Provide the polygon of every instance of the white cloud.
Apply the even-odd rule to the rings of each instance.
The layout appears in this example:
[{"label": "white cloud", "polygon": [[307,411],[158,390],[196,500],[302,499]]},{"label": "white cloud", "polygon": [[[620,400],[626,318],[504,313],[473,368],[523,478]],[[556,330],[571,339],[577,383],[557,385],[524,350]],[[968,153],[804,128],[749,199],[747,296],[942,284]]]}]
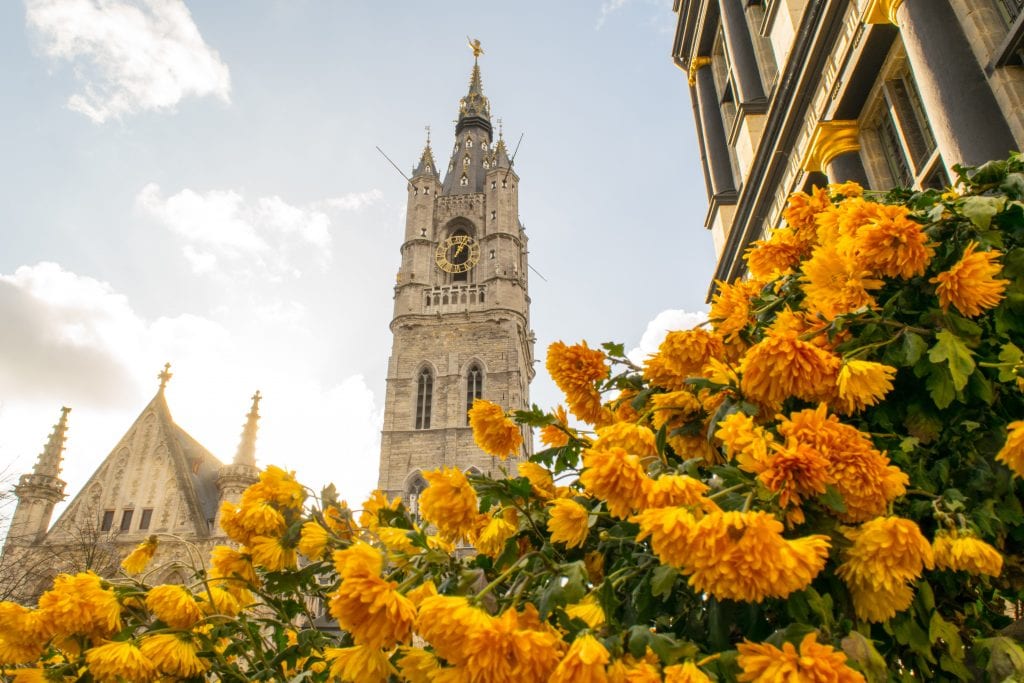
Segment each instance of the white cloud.
[{"label": "white cloud", "polygon": [[356,211],[361,210],[375,203],[383,198],[383,193],[378,189],[373,189],[369,191],[348,193],[339,197],[326,199],[323,203],[327,206],[333,208],[348,211]]},{"label": "white cloud", "polygon": [[69,98],[68,107],[98,123],[146,110],[172,110],[184,97],[214,95],[227,103],[230,92],[230,73],[217,52],[206,44],[183,0],[26,0],[27,23],[39,33],[45,55],[70,62],[83,90]]},{"label": "white cloud", "polygon": [[596,28],[599,29],[602,27],[609,16],[627,4],[631,0],[606,0],[602,4],[599,11],[599,16],[597,21]]},{"label": "white cloud", "polygon": [[292,206],[277,196],[262,197],[250,203],[236,190],[211,190],[203,194],[187,188],[165,198],[157,184],[149,182],[136,196],[136,205],[184,240],[183,253],[196,274],[217,273],[229,275],[258,274],[277,279],[285,276],[298,277],[302,271],[299,263],[310,258],[323,269],[330,263],[332,242],[329,216],[318,208]]},{"label": "white cloud", "polygon": [[[51,262],[18,268],[13,275],[0,274],[0,402],[0,473],[8,463],[17,475],[30,469],[63,405],[72,406],[64,477],[73,496],[120,438],[157,388],[156,374],[166,360],[171,362],[174,376],[167,388],[167,399],[176,421],[223,462],[232,459],[252,392],[258,388],[265,395],[257,449],[259,464],[273,463],[296,470],[302,482],[317,489],[334,480],[342,494],[357,504],[376,483],[381,413],[362,375],[324,381],[304,342],[302,308],[283,303],[278,308],[290,316],[289,325],[268,327],[262,337],[240,332],[215,319],[191,314],[149,320],[134,312],[127,298],[107,284],[66,270]],[[288,354],[279,350],[288,343]]]},{"label": "white cloud", "polygon": [[649,322],[641,338],[638,346],[630,350],[627,355],[632,362],[639,364],[649,355],[655,353],[669,331],[686,330],[705,324],[708,317],[707,312],[689,312],[677,309],[667,309],[657,314],[654,319]]}]

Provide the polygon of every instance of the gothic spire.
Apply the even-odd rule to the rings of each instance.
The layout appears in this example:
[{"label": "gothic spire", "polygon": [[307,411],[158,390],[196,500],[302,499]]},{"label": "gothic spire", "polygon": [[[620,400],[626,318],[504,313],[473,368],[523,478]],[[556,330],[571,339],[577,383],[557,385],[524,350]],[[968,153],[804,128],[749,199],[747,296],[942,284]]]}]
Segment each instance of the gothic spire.
[{"label": "gothic spire", "polygon": [[503,128],[502,121],[499,117],[498,121],[499,131],[499,139],[494,149],[493,160],[493,167],[504,168],[510,168],[511,164],[503,136]]},{"label": "gothic spire", "polygon": [[60,472],[62,460],[62,456],[65,446],[67,426],[67,416],[72,408],[62,407],[58,423],[54,426],[42,453],[38,457],[37,461],[33,469],[33,474],[56,478]]},{"label": "gothic spire", "polygon": [[438,174],[436,164],[432,152],[430,136],[430,127],[426,126],[427,137],[425,146],[422,153],[418,164],[413,171],[413,177],[418,177],[427,176],[436,178]]},{"label": "gothic spire", "polygon": [[467,95],[460,99],[459,117],[456,127],[456,134],[460,133],[463,129],[472,126],[484,129],[489,140],[493,133],[490,118],[490,107],[488,99],[483,95],[483,91],[478,58],[483,51],[479,46],[479,41],[471,41],[470,45],[474,51],[474,65],[472,71]]},{"label": "gothic spire", "polygon": [[258,389],[252,397],[252,404],[251,409],[247,415],[247,419],[242,432],[239,446],[233,461],[234,465],[245,465],[251,467],[255,467],[255,447],[257,428],[257,423],[259,418],[258,409],[259,403],[262,397]]}]

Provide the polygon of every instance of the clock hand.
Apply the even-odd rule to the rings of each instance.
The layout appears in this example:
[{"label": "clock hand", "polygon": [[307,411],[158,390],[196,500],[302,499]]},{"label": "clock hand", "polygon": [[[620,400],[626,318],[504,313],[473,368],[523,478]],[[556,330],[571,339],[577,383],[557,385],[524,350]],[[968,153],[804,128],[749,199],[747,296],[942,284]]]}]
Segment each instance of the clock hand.
[{"label": "clock hand", "polygon": [[453,255],[453,258],[457,258],[463,249],[464,249],[465,245],[464,243],[459,243],[457,248]]}]

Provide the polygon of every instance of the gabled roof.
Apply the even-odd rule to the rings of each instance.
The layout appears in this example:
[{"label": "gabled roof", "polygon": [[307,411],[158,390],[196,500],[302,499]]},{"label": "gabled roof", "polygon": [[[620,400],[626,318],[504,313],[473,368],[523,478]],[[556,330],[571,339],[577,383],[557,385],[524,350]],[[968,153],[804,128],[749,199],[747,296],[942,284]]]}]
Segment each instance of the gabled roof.
[{"label": "gabled roof", "polygon": [[[219,470],[223,464],[184,430],[173,421],[161,386],[157,393],[78,493],[47,535],[48,541],[63,531],[71,531],[81,507],[92,502],[86,500],[98,486],[101,490],[111,483],[115,467],[128,469],[132,461],[148,457],[162,444],[166,449],[180,498],[186,505],[195,528],[190,530],[200,539],[212,536],[210,520],[214,520],[219,502],[219,493],[216,482]],[[133,446],[141,430],[152,428],[152,434],[146,441],[145,452],[140,452]],[[99,515],[102,509],[113,507],[115,502],[106,498],[111,494],[104,490],[99,501],[100,509],[94,510],[92,514]],[[174,533],[181,533],[182,529],[174,529]],[[127,450],[127,461],[123,455]]]}]

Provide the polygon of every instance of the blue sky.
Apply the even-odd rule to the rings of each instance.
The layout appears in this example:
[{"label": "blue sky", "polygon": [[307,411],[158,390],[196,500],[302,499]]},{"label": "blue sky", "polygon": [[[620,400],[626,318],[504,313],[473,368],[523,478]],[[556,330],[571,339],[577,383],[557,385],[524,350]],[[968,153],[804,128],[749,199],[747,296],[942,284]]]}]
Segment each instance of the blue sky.
[{"label": "blue sky", "polygon": [[[375,149],[378,145],[406,171],[418,160],[429,124],[439,165],[446,166],[459,99],[465,92],[472,63],[466,35],[481,39],[483,87],[511,145],[524,133],[515,168],[521,178],[520,213],[530,239],[531,278],[532,320],[540,359],[551,340],[617,341],[649,350],[666,327],[689,325],[701,309],[714,264],[710,235],[702,227],[706,204],[685,77],[669,59],[675,17],[667,0],[444,2],[93,0],[31,0],[0,4],[0,101],[8,131],[0,140],[0,205],[6,207],[0,237],[0,376],[0,467],[14,474],[29,470],[63,404],[72,406],[65,476],[74,494],[152,396],[164,361],[174,364],[167,396],[176,421],[223,460],[231,460],[252,391],[264,392],[258,459],[293,467],[311,485],[333,480],[356,502],[375,482],[394,277],[404,225],[405,183]],[[530,398],[548,408],[560,399],[541,366]]]}]

